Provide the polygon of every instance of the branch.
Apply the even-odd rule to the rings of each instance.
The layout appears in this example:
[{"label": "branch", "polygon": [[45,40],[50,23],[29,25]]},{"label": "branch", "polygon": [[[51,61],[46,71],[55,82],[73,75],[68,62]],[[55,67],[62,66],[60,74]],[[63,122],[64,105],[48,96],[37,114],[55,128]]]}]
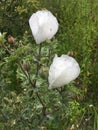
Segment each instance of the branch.
[{"label": "branch", "polygon": [[[41,47],[42,47],[40,43],[39,48],[39,50],[37,58],[38,62],[37,63],[35,76],[36,76],[37,79],[38,75],[40,67],[40,62],[39,64],[41,57]],[[36,84],[36,78],[35,80],[35,86]]]},{"label": "branch", "polygon": [[[37,59],[39,62],[37,62],[35,75],[35,78],[33,82],[33,86],[35,89],[36,85],[36,81],[39,73],[40,67],[40,63],[39,63],[41,58],[41,47],[42,47],[40,43],[39,47],[39,51],[38,54]],[[32,90],[30,96],[32,96],[33,92]]]},{"label": "branch", "polygon": [[[21,69],[29,81],[32,87],[35,88],[36,87],[36,83],[39,72],[40,68],[40,63],[39,62],[40,62],[41,54],[41,43],[39,46],[39,51],[37,56],[37,60],[40,61],[38,62],[37,62],[35,75],[35,79],[32,81],[28,72],[26,71],[25,70],[22,65],[22,63],[19,64]],[[38,94],[37,95],[37,96],[39,99],[42,105],[44,104],[42,103],[40,98]],[[30,98],[33,94],[33,89],[30,93]]]},{"label": "branch", "polygon": [[33,88],[33,82],[31,81],[29,73],[26,71],[24,69],[21,62],[20,64],[19,62],[20,67],[22,71],[25,75],[29,81]]},{"label": "branch", "polygon": [[46,107],[43,102],[41,98],[40,97],[39,93],[37,91],[36,94],[39,100],[43,107],[42,110],[42,117],[40,117],[38,125],[40,125],[45,117],[46,117],[47,113],[46,115]]},{"label": "branch", "polygon": [[36,94],[39,100],[43,107],[44,108],[46,108],[43,102],[40,97],[38,92],[36,92]]},{"label": "branch", "polygon": [[10,50],[6,47],[4,43],[2,43],[3,48],[9,53],[7,54],[11,54]]}]

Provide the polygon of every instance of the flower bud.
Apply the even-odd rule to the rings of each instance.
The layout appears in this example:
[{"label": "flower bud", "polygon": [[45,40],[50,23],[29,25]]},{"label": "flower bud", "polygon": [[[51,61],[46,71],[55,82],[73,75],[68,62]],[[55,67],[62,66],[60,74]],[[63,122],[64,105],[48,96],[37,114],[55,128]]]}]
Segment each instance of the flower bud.
[{"label": "flower bud", "polygon": [[73,56],[73,51],[68,51],[67,55],[69,56]]},{"label": "flower bud", "polygon": [[8,42],[11,44],[13,44],[15,41],[14,37],[10,35],[8,37]]}]

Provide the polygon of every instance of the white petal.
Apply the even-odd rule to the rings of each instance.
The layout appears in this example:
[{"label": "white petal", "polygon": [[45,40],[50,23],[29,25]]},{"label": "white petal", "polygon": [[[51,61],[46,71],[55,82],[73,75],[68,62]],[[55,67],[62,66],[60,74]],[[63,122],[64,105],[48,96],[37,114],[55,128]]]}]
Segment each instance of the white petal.
[{"label": "white petal", "polygon": [[61,57],[57,57],[55,56],[53,60],[53,62],[50,67],[48,81],[49,79],[49,87],[50,89],[53,88],[64,86],[66,84],[67,84],[78,77],[80,72],[80,68],[76,60],[73,58],[67,55],[62,55]]},{"label": "white petal", "polygon": [[29,20],[30,27],[32,31],[32,33],[37,44],[39,44],[45,41],[46,40],[51,39],[56,33],[58,29],[58,22],[56,18],[51,12],[46,10],[41,10],[43,11],[38,11],[31,16]]}]

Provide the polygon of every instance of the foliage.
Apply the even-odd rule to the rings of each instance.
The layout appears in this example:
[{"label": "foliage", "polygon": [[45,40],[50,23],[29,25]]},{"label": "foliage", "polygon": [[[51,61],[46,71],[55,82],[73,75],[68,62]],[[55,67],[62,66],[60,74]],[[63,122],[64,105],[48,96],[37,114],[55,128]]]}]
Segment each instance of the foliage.
[{"label": "foliage", "polygon": [[[76,0],[61,0],[47,1],[31,0],[15,1],[11,0],[3,1],[0,2],[0,12],[5,12],[0,14],[0,28],[1,30],[16,36],[16,42],[12,45],[4,39],[0,39],[0,90],[1,94],[0,99],[1,102],[0,107],[0,129],[3,130],[43,130],[69,130],[73,124],[76,130],[98,130],[98,87],[97,89],[98,81],[98,44],[97,32],[98,28],[98,14],[97,16],[98,8],[98,4],[97,0],[93,1],[85,0],[80,1]],[[48,73],[49,67],[55,54],[61,55],[62,54],[66,54],[69,50],[73,51],[75,59],[80,63],[81,73],[78,79],[65,86],[58,89],[48,90]],[[34,41],[32,41],[31,33],[28,27],[28,20],[31,14],[37,10],[46,8],[53,12],[57,17],[59,21],[59,32],[52,41],[47,41],[41,45],[36,45]]]},{"label": "foliage", "polygon": [[33,12],[34,12],[40,8],[39,1],[37,0],[32,0],[34,1],[30,0],[26,1],[27,0],[16,0],[18,1],[10,0],[1,0],[0,5],[1,9],[0,7],[0,30],[3,32],[7,32],[8,36],[10,34],[14,34],[12,35],[17,36],[19,37],[23,35],[24,31],[28,29],[28,20],[32,13]]}]

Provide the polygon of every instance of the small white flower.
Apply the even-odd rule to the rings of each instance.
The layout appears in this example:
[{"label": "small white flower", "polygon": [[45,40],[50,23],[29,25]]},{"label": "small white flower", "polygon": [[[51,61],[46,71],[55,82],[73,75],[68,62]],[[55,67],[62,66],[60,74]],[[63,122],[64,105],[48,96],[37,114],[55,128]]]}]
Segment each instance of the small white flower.
[{"label": "small white flower", "polygon": [[85,120],[86,121],[88,121],[87,117]]},{"label": "small white flower", "polygon": [[38,11],[31,16],[29,20],[29,24],[32,31],[32,33],[37,44],[39,44],[45,41],[46,40],[48,40],[52,38],[56,33],[58,29],[58,22],[56,18],[50,11],[46,10],[41,10],[43,11]]},{"label": "small white flower", "polygon": [[60,87],[65,85],[66,84],[67,84],[73,80],[74,80],[78,77],[80,72],[80,68],[79,65],[75,59],[67,55],[63,55],[60,57],[59,58],[56,54],[53,60],[53,62],[50,67],[49,72],[49,78],[48,76],[49,84],[49,89]]},{"label": "small white flower", "polygon": [[89,107],[93,107],[92,103],[91,105],[90,103]]},{"label": "small white flower", "polygon": [[0,31],[0,36],[2,36],[2,33]]},{"label": "small white flower", "polygon": [[77,123],[76,127],[79,128],[79,125]]},{"label": "small white flower", "polygon": [[71,127],[73,130],[75,126],[74,125],[73,123]]}]

